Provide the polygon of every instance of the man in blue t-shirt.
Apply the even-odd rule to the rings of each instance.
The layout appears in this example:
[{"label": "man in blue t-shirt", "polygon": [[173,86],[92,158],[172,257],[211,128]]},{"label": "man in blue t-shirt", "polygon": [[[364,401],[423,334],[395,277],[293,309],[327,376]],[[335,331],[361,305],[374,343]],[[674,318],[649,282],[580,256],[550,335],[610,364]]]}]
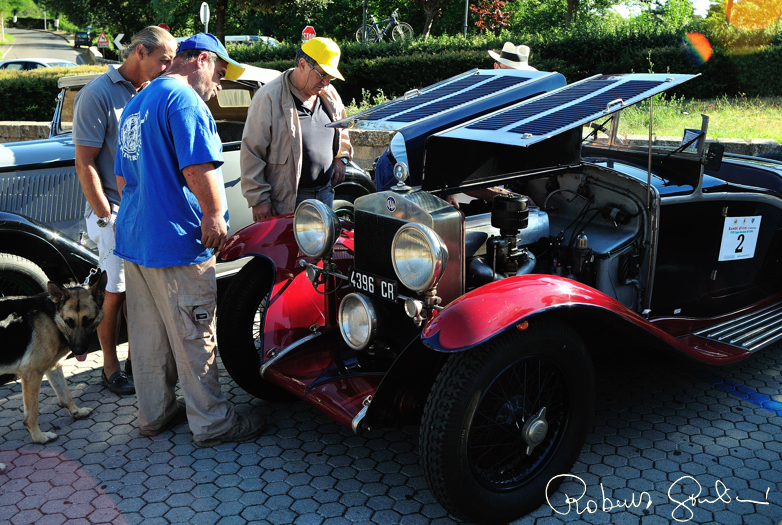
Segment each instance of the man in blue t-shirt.
[{"label": "man in blue t-shirt", "polygon": [[[265,423],[262,418],[237,415],[221,391],[215,357],[215,322],[216,304],[215,253],[223,248],[227,232],[227,211],[221,169],[221,143],[212,117],[205,103],[221,89],[220,79],[236,79],[245,69],[229,57],[224,47],[213,35],[200,33],[181,43],[170,69],[129,102],[122,115],[115,166],[122,202],[117,220],[115,253],[126,261],[127,294],[129,333],[134,342],[134,375],[138,404],[138,433],[152,437],[187,419],[197,445],[209,446],[252,439],[259,435]],[[173,391],[178,377],[184,400],[177,400]]]}]

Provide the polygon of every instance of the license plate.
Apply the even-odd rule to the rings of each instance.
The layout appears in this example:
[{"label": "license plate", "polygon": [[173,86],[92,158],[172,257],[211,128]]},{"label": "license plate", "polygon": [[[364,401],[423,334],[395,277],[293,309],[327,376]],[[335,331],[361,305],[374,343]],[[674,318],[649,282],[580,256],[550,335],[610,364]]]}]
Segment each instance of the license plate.
[{"label": "license plate", "polygon": [[394,302],[397,300],[398,288],[398,282],[349,267],[349,281],[352,288],[358,291],[364,292]]}]

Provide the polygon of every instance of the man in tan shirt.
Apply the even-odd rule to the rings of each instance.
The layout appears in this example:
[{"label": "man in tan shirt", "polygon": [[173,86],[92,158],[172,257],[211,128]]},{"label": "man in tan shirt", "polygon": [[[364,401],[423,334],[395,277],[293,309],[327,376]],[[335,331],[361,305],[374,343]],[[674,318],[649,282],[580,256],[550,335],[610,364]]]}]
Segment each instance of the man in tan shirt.
[{"label": "man in tan shirt", "polygon": [[352,149],[347,131],[324,127],[329,123],[346,117],[345,107],[330,81],[336,78],[344,80],[337,68],[340,55],[339,47],[331,39],[315,38],[305,43],[297,53],[294,66],[279,77],[262,88],[251,102],[243,134],[240,159],[242,175],[242,192],[253,211],[253,219],[257,221],[271,216],[293,212],[298,202],[308,198],[316,198],[331,206],[333,199],[333,187],[344,180],[346,165],[352,157]]}]

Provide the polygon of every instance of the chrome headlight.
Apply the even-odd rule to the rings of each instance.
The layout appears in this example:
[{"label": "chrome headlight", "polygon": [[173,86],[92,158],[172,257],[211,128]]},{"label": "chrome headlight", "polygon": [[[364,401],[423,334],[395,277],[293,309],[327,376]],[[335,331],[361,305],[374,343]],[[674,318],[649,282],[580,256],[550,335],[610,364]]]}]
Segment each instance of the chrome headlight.
[{"label": "chrome headlight", "polygon": [[320,258],[329,255],[341,232],[341,225],[337,216],[330,208],[320,201],[309,199],[304,201],[297,207],[294,217],[294,235],[299,249],[306,255],[313,258]]},{"label": "chrome headlight", "polygon": [[367,347],[376,338],[378,327],[378,319],[376,311],[371,301],[363,295],[355,293],[349,293],[342,301],[339,308],[338,319],[340,330],[345,341],[350,347],[356,350],[361,350]]},{"label": "chrome headlight", "polygon": [[404,286],[414,291],[426,291],[436,286],[445,270],[448,256],[447,248],[442,240],[434,231],[427,227],[416,223],[408,223],[399,229],[394,237],[392,244],[392,258],[394,269],[398,278]]}]

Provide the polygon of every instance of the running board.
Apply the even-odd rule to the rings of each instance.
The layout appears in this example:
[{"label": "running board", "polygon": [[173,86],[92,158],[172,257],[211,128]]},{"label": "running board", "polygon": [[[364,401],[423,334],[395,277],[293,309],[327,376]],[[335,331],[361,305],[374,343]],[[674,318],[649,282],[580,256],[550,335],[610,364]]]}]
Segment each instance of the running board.
[{"label": "running board", "polygon": [[751,353],[770,345],[782,338],[782,301],[757,311],[705,329],[694,332],[693,335],[716,341],[743,349]]}]

